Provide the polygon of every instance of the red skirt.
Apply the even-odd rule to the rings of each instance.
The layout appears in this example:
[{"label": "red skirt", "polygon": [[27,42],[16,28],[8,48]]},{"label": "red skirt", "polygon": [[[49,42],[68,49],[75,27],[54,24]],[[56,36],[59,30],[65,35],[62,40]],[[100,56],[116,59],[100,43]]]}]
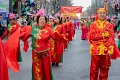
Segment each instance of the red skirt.
[{"label": "red skirt", "polygon": [[32,70],[33,74],[32,79],[35,80],[52,80],[51,66],[50,61],[49,51],[44,52],[40,53],[38,53],[33,50],[32,51]]}]

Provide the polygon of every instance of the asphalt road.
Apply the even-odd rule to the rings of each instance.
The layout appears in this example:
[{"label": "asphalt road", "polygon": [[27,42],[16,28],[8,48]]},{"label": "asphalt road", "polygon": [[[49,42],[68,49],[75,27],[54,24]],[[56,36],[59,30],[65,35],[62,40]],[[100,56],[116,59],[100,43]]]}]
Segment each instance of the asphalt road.
[{"label": "asphalt road", "polygon": [[[64,55],[64,62],[59,65],[59,67],[52,67],[53,72],[54,76],[55,79],[53,80],[89,80],[89,72],[90,62],[89,45],[87,41],[88,40],[81,40],[80,37],[81,33],[78,29],[76,32],[76,36],[74,38],[72,42],[70,42],[67,50],[65,50]],[[31,80],[31,48],[28,49],[30,50],[26,53],[21,50],[22,51],[23,61],[23,62],[18,64],[20,64],[20,72],[18,73],[14,73],[10,68],[9,70],[9,74],[10,80]],[[109,75],[109,79],[107,80],[120,80],[120,60],[115,60],[113,61],[112,62],[112,66],[110,68]],[[22,45],[21,48],[22,50]],[[116,40],[117,42],[117,39]]]}]

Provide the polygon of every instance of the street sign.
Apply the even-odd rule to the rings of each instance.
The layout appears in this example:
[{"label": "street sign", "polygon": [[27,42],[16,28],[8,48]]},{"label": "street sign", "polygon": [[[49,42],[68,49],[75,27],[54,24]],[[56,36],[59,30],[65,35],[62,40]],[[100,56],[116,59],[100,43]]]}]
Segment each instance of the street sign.
[{"label": "street sign", "polygon": [[6,27],[7,25],[7,19],[9,11],[9,0],[0,0],[0,14],[2,14],[2,17],[4,18],[2,18],[4,26]]}]

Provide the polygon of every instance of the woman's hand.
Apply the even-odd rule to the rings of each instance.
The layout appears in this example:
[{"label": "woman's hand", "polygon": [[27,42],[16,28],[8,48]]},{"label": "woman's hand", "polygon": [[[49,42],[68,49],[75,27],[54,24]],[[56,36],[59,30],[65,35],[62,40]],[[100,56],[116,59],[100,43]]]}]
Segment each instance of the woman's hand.
[{"label": "woman's hand", "polygon": [[120,36],[120,33],[118,33],[118,36]]}]

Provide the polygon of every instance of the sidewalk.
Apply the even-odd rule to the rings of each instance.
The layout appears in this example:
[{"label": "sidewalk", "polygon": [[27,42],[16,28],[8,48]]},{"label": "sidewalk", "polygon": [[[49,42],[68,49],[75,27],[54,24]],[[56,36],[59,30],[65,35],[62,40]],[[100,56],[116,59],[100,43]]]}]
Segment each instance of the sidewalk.
[{"label": "sidewalk", "polygon": [[[3,40],[2,39],[3,43],[5,43],[7,39],[7,37],[6,36]],[[20,45],[21,47],[24,43],[21,39],[20,41]],[[29,43],[31,40],[31,38],[29,38],[28,41]]]}]

